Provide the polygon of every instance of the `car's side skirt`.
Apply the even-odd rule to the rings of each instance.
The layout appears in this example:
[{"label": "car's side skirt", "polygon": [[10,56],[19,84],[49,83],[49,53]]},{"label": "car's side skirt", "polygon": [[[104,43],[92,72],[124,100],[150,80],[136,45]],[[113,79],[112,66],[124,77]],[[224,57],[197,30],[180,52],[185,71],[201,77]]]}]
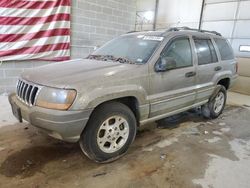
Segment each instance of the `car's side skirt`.
[{"label": "car's side skirt", "polygon": [[208,102],[208,98],[207,100],[202,101],[198,103],[196,103],[192,105],[176,110],[168,113],[157,116],[141,121],[140,120],[140,125],[144,125],[148,123],[162,119],[176,114],[183,112],[188,110],[202,105],[207,103]]}]

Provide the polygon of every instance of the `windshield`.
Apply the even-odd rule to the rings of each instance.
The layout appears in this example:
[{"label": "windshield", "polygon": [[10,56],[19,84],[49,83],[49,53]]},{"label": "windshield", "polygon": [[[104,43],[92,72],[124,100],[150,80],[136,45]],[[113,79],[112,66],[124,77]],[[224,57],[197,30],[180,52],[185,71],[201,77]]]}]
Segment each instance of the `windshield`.
[{"label": "windshield", "polygon": [[93,58],[94,57],[98,57],[98,58],[102,57],[109,58],[109,60],[116,60],[122,63],[127,63],[127,62],[139,64],[143,64],[147,63],[147,62],[159,44],[165,38],[161,37],[153,36],[135,35],[131,35],[133,36],[123,36],[112,40],[99,49],[97,50],[91,55],[89,57]]}]

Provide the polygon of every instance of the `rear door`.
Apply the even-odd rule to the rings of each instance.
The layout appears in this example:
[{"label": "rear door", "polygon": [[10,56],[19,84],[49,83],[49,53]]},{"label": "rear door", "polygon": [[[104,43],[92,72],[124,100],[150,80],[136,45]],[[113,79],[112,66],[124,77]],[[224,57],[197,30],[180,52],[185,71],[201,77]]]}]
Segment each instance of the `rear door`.
[{"label": "rear door", "polygon": [[215,82],[214,78],[215,74],[221,71],[222,71],[222,67],[219,62],[214,45],[211,39],[212,38],[197,37],[193,37],[193,40],[195,48],[197,61],[198,64],[197,69],[197,79],[196,83],[197,87],[197,92],[196,103],[198,103],[206,101],[212,94],[214,90],[215,85],[214,82]]}]

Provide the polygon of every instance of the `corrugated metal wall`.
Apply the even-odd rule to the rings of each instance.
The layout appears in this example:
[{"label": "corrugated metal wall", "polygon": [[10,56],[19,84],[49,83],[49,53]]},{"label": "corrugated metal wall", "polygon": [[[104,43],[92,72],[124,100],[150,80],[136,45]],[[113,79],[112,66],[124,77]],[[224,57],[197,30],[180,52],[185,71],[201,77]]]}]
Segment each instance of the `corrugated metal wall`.
[{"label": "corrugated metal wall", "polygon": [[153,28],[153,20],[147,21],[148,20],[143,20],[143,14],[150,11],[150,12],[154,12],[155,10],[155,4],[156,0],[137,0],[137,13],[136,25],[135,27],[137,31],[146,30],[152,30]]},{"label": "corrugated metal wall", "polygon": [[250,0],[207,0],[204,9],[204,13],[202,21],[202,28],[204,29],[215,30],[222,33],[225,37],[229,39],[234,49],[236,56],[241,57],[250,57],[250,52],[239,52],[240,45],[250,45]]},{"label": "corrugated metal wall", "polygon": [[[159,7],[157,19],[157,28],[164,28],[177,26],[184,25],[197,28],[199,23],[200,12],[201,10],[202,0],[160,0],[159,3]],[[137,9],[138,13],[143,12],[150,11],[154,11],[155,7],[155,4],[156,0],[137,0]],[[141,24],[139,20],[137,27],[137,30],[152,30],[153,26],[153,23],[147,23]]]},{"label": "corrugated metal wall", "polygon": [[202,0],[160,0],[159,5],[159,10],[158,15],[157,26],[158,28],[162,28],[178,26],[183,26],[183,25],[194,28],[198,28],[201,9],[202,4]]},{"label": "corrugated metal wall", "polygon": [[239,77],[236,83],[232,89],[233,91],[245,94],[250,95],[250,52],[240,52],[240,46],[243,45],[250,46],[250,0],[206,0],[205,3],[204,12],[202,20],[202,29],[215,30],[222,33],[222,35],[226,37],[230,42],[234,50],[235,54],[238,58],[239,66]]},{"label": "corrugated metal wall", "polygon": [[[241,57],[250,57],[250,52],[240,52],[239,49],[240,45],[250,45],[250,0],[206,0],[205,2],[203,18],[202,19],[202,29],[215,30],[222,33],[225,37],[229,39],[234,49],[236,56]],[[160,29],[177,26],[187,26],[195,28],[198,28],[201,11],[202,4],[202,0],[159,0],[159,7],[157,23],[157,28]],[[137,0],[137,11],[154,11],[155,0]],[[137,27],[137,30],[148,30],[152,29],[152,23],[145,23],[144,25]]]}]

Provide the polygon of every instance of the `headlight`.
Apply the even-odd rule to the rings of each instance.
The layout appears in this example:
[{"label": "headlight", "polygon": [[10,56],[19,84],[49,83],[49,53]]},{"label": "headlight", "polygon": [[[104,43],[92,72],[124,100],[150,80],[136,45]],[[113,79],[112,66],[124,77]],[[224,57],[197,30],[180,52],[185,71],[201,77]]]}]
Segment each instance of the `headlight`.
[{"label": "headlight", "polygon": [[39,93],[36,101],[36,106],[37,106],[50,109],[62,110],[66,110],[70,108],[70,107],[73,103],[76,96],[76,92],[75,90],[59,89],[51,88],[47,87],[43,87]]}]

